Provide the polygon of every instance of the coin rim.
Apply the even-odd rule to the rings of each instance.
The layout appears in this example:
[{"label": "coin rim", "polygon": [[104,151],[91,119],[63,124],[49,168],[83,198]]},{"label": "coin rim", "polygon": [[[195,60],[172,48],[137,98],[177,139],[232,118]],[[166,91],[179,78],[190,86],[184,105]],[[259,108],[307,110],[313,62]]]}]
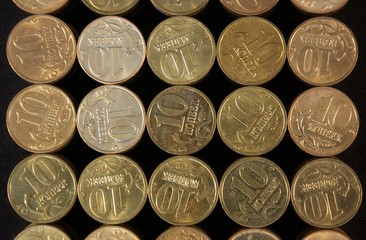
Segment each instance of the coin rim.
[{"label": "coin rim", "polygon": [[125,15],[127,14],[135,8],[139,2],[139,0],[133,0],[134,2],[129,6],[125,8],[114,11],[108,11],[99,9],[94,7],[89,3],[92,0],[82,0],[83,4],[90,10],[94,13],[98,15],[107,16]]},{"label": "coin rim", "polygon": [[[276,233],[269,229],[265,228],[248,228],[246,229],[242,229],[237,231],[233,234],[231,236],[228,240],[240,240],[241,235],[244,234],[256,233],[265,234],[268,236],[274,238],[271,240],[281,240],[281,239]],[[243,240],[245,240],[244,238]]]},{"label": "coin rim", "polygon": [[[185,11],[180,13],[181,12],[176,12],[171,10],[167,8],[164,8],[161,4],[157,3],[157,0],[150,0],[151,4],[160,12],[169,17],[174,16],[192,16],[197,14],[204,10],[207,6],[209,2],[209,0],[205,0],[203,1],[204,3],[202,4],[197,8]],[[188,0],[183,0],[186,1]]]},{"label": "coin rim", "polygon": [[21,0],[12,0],[15,5],[22,10],[28,13],[35,14],[51,14],[49,15],[55,14],[64,9],[71,3],[70,0],[65,0],[61,1],[64,3],[59,3],[58,6],[50,8],[47,8],[41,9],[38,11],[34,9],[26,7],[22,2]]},{"label": "coin rim", "polygon": [[316,11],[318,9],[315,9],[315,11],[310,11],[308,7],[308,9],[302,5],[298,3],[299,2],[295,0],[291,0],[292,3],[295,8],[301,12],[306,13],[304,14],[317,15],[328,15],[333,14],[339,11],[340,10],[347,4],[348,0],[344,0],[343,4],[340,4],[338,7],[333,9],[329,11],[330,10],[324,11]]},{"label": "coin rim", "polygon": [[231,8],[224,2],[226,0],[220,0],[220,2],[224,8],[226,10],[230,13],[235,15],[236,16],[240,17],[247,16],[262,16],[272,11],[279,1],[280,0],[272,0],[272,4],[268,7],[263,9],[260,11],[247,12],[241,11],[237,11]]}]

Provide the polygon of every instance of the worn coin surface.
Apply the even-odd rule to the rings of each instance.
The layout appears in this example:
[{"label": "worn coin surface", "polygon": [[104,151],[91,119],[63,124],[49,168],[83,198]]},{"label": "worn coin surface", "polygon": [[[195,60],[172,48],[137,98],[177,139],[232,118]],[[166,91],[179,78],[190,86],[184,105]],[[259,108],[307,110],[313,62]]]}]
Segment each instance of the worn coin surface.
[{"label": "worn coin surface", "polygon": [[204,7],[208,4],[209,0],[183,0],[185,1],[179,0],[172,1],[168,0],[151,0],[151,2],[155,7],[157,9],[161,12],[169,16],[180,15],[193,15],[199,12],[204,9]]},{"label": "worn coin surface", "polygon": [[293,140],[298,147],[309,154],[316,156],[331,156],[336,155],[347,149],[355,139],[357,135],[359,127],[359,119],[357,110],[354,104],[349,97],[339,90],[329,87],[316,87],[307,90],[298,96],[292,104],[288,116],[288,127],[290,135]]},{"label": "worn coin surface", "polygon": [[262,229],[245,229],[237,231],[236,233],[229,238],[229,240],[249,240],[253,239],[264,240],[281,240],[281,239],[278,235],[271,231],[270,230],[261,228]]},{"label": "worn coin surface", "polygon": [[96,13],[100,15],[123,15],[128,13],[132,10],[133,10],[139,1],[140,0],[82,0],[83,3],[91,10]]},{"label": "worn coin surface", "polygon": [[231,164],[225,172],[221,180],[219,193],[221,205],[228,216],[234,221],[242,226],[255,228],[270,225],[280,218],[286,210],[290,200],[290,190],[289,183],[285,174],[280,167],[268,159],[261,157],[243,157]]},{"label": "worn coin surface", "polygon": [[193,225],[203,220],[212,212],[216,205],[218,198],[218,183],[215,175],[212,169],[200,159],[190,156],[174,156],[161,163],[154,171],[150,179],[149,186],[149,199],[152,207],[159,217],[173,225]]},{"label": "worn coin surface", "polygon": [[280,0],[220,0],[221,3],[224,7],[226,9],[230,12],[236,15],[241,16],[259,15],[263,15],[267,13],[273,9],[278,2]]},{"label": "worn coin surface", "polygon": [[140,238],[132,231],[125,227],[116,225],[105,225],[95,230],[86,237],[85,240],[136,240],[140,240]]},{"label": "worn coin surface", "polygon": [[341,8],[345,6],[348,1],[349,0],[321,0],[323,1],[315,0],[291,0],[294,5],[300,10],[307,13],[312,14],[317,14],[321,15],[330,14],[335,12],[341,9]]},{"label": "worn coin surface", "polygon": [[337,19],[326,17],[314,17],[302,23],[294,30],[289,39],[287,49],[287,57],[290,66],[295,75],[306,83],[317,86],[328,86],[336,84],[346,78],[352,71],[356,64],[358,56],[358,46],[354,35],[348,27]]},{"label": "worn coin surface", "polygon": [[155,240],[173,240],[171,239],[178,240],[183,240],[187,239],[192,240],[210,240],[211,238],[205,234],[202,230],[196,227],[192,226],[173,226],[175,227],[171,227],[158,236],[159,237]]},{"label": "worn coin surface", "polygon": [[52,225],[30,225],[17,235],[14,240],[46,240],[50,239],[57,240],[71,240],[70,236],[69,236],[60,229],[59,228]]},{"label": "worn coin surface", "polygon": [[296,238],[299,240],[301,239],[302,240],[351,240],[351,238],[344,233],[337,229],[324,229],[320,230],[315,230],[311,232],[300,238]]},{"label": "worn coin surface", "polygon": [[18,7],[27,12],[34,14],[51,14],[56,13],[66,7],[70,2],[70,0],[13,0],[13,1]]}]

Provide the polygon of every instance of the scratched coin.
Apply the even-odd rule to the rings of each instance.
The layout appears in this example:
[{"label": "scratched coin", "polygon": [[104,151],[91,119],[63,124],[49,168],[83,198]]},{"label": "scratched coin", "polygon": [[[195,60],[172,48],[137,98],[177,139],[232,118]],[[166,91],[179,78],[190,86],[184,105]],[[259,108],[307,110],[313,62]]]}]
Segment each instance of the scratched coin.
[{"label": "scratched coin", "polygon": [[158,216],[167,222],[173,225],[193,225],[205,219],[212,212],[216,205],[218,198],[218,185],[216,177],[212,169],[200,159],[190,156],[175,156],[166,160],[155,169],[150,179],[148,192],[150,203],[152,207]]},{"label": "scratched coin", "polygon": [[203,10],[207,4],[208,4],[209,0],[186,0],[182,1],[180,0],[176,1],[158,0],[151,0],[151,2],[157,10],[158,10],[164,14],[169,16],[180,15],[193,15]]},{"label": "scratched coin", "polygon": [[140,0],[82,0],[83,3],[91,10],[96,13],[100,15],[123,15],[128,13],[136,7],[139,1]]},{"label": "scratched coin", "polygon": [[15,240],[44,240],[48,239],[59,240],[71,240],[70,236],[69,236],[59,228],[55,226],[51,225],[30,225],[17,235],[14,239]]},{"label": "scratched coin", "polygon": [[276,147],[282,140],[287,128],[287,117],[285,108],[280,100],[275,94],[264,88],[255,86],[248,86],[237,89],[226,97],[219,108],[217,116],[217,126],[219,134],[224,143],[234,151],[240,154],[251,156],[256,155],[261,155],[270,151]]},{"label": "scratched coin", "polygon": [[309,154],[316,156],[331,156],[336,155],[347,149],[355,139],[357,135],[359,127],[359,119],[356,107],[348,96],[339,90],[329,87],[316,87],[308,90],[299,95],[292,104],[288,116],[288,127],[290,135],[293,140],[298,147]]},{"label": "scratched coin", "polygon": [[79,106],[77,113],[77,128],[81,137],[88,146],[99,152],[107,154],[114,153],[119,153],[127,151],[134,147],[138,143],[142,136],[145,128],[145,109],[139,97],[130,90],[124,87],[115,85],[105,85],[96,88],[86,95]]},{"label": "scratched coin", "polygon": [[15,166],[9,178],[7,187],[8,197],[11,205],[17,214],[29,222],[40,223],[50,223],[59,220],[69,212],[73,206],[77,197],[76,192],[76,188],[77,184],[75,175],[72,168],[63,160],[56,156],[48,154],[34,154],[24,159]]},{"label": "scratched coin", "polygon": [[71,0],[13,0],[14,3],[20,8],[24,11],[34,14],[54,14],[65,8],[69,5],[70,1]]},{"label": "scratched coin", "polygon": [[157,95],[151,102],[147,112],[147,129],[150,136],[154,143],[163,150],[169,153],[177,155],[191,154],[200,150],[206,146],[211,140],[214,134],[216,126],[216,117],[214,106],[205,94],[195,88],[187,86],[174,86],[164,90]]},{"label": "scratched coin", "polygon": [[322,15],[334,13],[344,7],[348,1],[349,0],[321,0],[323,1],[315,0],[305,0],[307,1],[301,0],[291,0],[295,7],[304,12],[311,14],[317,14]]},{"label": "scratched coin", "polygon": [[333,228],[341,226],[350,220],[357,212],[360,206],[362,199],[362,190],[361,183],[356,174],[350,167],[338,159],[332,158],[320,158],[307,163],[300,168],[294,177],[291,188],[291,199],[294,210],[301,219],[311,225],[320,228]]},{"label": "scratched coin", "polygon": [[234,221],[242,226],[254,228],[263,227],[271,224],[278,220],[284,213],[290,201],[290,190],[289,183],[284,172],[274,162],[262,157],[243,157],[231,164],[225,172],[221,180],[219,193],[221,205],[228,216]]},{"label": "scratched coin", "polygon": [[278,2],[280,0],[220,0],[221,4],[223,5],[225,9],[234,14],[238,16],[263,15],[271,11],[275,6]]},{"label": "scratched coin", "polygon": [[328,86],[336,84],[346,78],[352,71],[356,64],[358,56],[358,46],[355,37],[349,28],[337,19],[326,17],[314,17],[300,24],[293,32],[290,37],[288,42],[287,55],[288,61],[291,68],[295,75],[306,83],[317,86]]},{"label": "scratched coin", "polygon": [[202,230],[197,227],[191,226],[175,226],[169,228],[161,234],[160,234],[156,240],[173,240],[171,239],[178,240],[182,240],[186,239],[193,240],[210,240],[211,238],[205,234]]},{"label": "scratched coin", "polygon": [[206,26],[198,20],[187,16],[175,16],[167,19],[158,24],[149,36],[147,44],[147,59],[150,66],[154,73],[162,80],[172,85],[186,85],[196,83],[204,78],[212,68],[216,54],[216,47],[214,37]]},{"label": "scratched coin", "polygon": [[114,225],[105,225],[95,230],[86,237],[85,240],[136,240],[140,240],[140,239],[134,232],[127,228],[122,226]]},{"label": "scratched coin", "polygon": [[71,100],[63,91],[56,87],[49,85],[42,84],[38,85],[32,85],[20,91],[12,100],[9,105],[6,116],[6,122],[8,131],[13,140],[21,147],[26,150],[31,152],[38,153],[55,152],[61,149],[67,145],[73,137],[75,130],[75,111],[74,106]]},{"label": "scratched coin", "polygon": [[270,230],[261,228],[262,229],[243,229],[238,231],[229,238],[229,240],[248,240],[252,239],[265,240],[281,240],[281,238],[276,234]]},{"label": "scratched coin", "polygon": [[324,229],[320,230],[315,230],[298,239],[305,240],[351,240],[351,238],[346,234],[338,229]]}]

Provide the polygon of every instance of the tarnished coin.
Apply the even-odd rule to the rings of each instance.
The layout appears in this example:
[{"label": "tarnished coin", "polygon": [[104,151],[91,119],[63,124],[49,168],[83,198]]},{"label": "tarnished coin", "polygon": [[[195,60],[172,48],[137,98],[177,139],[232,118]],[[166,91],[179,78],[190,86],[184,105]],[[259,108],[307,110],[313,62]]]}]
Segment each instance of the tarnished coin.
[{"label": "tarnished coin", "polygon": [[291,0],[294,5],[300,10],[307,13],[312,14],[317,14],[321,15],[330,14],[335,12],[339,10],[343,7],[345,6],[348,1],[349,0],[321,0],[323,1],[315,0],[305,0],[307,1],[301,0]]},{"label": "tarnished coin", "polygon": [[32,15],[22,20],[13,28],[8,37],[6,49],[7,57],[10,65],[17,75],[29,82],[34,83],[53,83],[65,77],[72,70],[76,57],[76,41],[72,31],[67,25],[58,18],[48,15]]},{"label": "tarnished coin", "polygon": [[193,15],[199,12],[208,4],[209,0],[183,0],[185,1],[180,0],[176,1],[162,0],[151,0],[151,2],[155,7],[157,9],[164,14],[169,16],[180,15]]},{"label": "tarnished coin", "polygon": [[257,17],[242,17],[229,24],[221,34],[218,40],[217,51],[217,59],[220,67],[227,77],[237,83],[243,85],[258,85],[263,84],[274,78],[283,67],[286,57],[285,49],[286,49],[284,37],[278,28],[274,24],[263,18]]},{"label": "tarnished coin", "polygon": [[86,144],[95,150],[99,152],[107,154],[114,153],[119,153],[127,151],[134,147],[138,143],[142,136],[145,128],[145,110],[143,104],[137,95],[130,90],[124,87],[115,85],[104,85],[93,90],[86,95],[79,106],[77,114],[77,128],[80,135]]},{"label": "tarnished coin", "polygon": [[63,91],[56,87],[49,85],[44,85],[32,85],[20,91],[11,101],[7,110],[6,121],[8,132],[16,143],[25,150],[36,153],[55,152],[66,146],[74,135],[76,123],[75,120],[75,109],[71,100]]},{"label": "tarnished coin", "polygon": [[345,234],[345,233],[335,229],[324,229],[322,230],[317,230],[313,231],[305,236],[298,239],[305,240],[351,240],[351,238]]},{"label": "tarnished coin", "polygon": [[13,0],[13,1],[18,7],[27,12],[34,14],[54,14],[68,6],[70,2],[70,0]]},{"label": "tarnished coin", "polygon": [[152,207],[159,217],[173,225],[193,225],[205,219],[212,212],[216,205],[218,198],[218,183],[215,175],[211,168],[205,163],[197,158],[190,156],[175,156],[166,160],[155,169],[150,179],[149,186],[149,199]]},{"label": "tarnished coin", "polygon": [[59,240],[71,240],[70,236],[69,236],[60,229],[58,227],[51,225],[30,225],[17,235],[14,240],[46,240],[50,239]]},{"label": "tarnished coin", "polygon": [[252,239],[265,240],[281,240],[281,239],[278,235],[271,231],[270,230],[261,228],[262,229],[246,229],[240,230],[230,237],[229,240],[248,240]]},{"label": "tarnished coin", "polygon": [[116,16],[105,16],[95,20],[85,27],[80,36],[77,45],[77,54],[78,60],[83,70],[93,79],[104,84],[118,84],[123,83],[135,76],[139,71],[144,63],[146,52],[145,42],[142,34],[138,28],[131,22],[124,18]]},{"label": "tarnished coin", "polygon": [[129,13],[136,6],[139,1],[140,0],[82,0],[83,3],[91,10],[96,13],[100,15],[123,15]]},{"label": "tarnished coin", "polygon": [[214,106],[205,94],[195,88],[186,86],[175,86],[166,89],[159,93],[152,101],[147,112],[147,129],[150,136],[156,145],[166,152],[177,155],[191,154],[200,150],[206,146],[211,140],[214,134],[216,126],[216,116]]},{"label": "tarnished coin", "polygon": [[288,116],[288,127],[290,135],[293,140],[298,147],[309,154],[316,156],[331,156],[336,155],[347,149],[355,139],[357,135],[359,127],[359,120],[358,113],[354,104],[349,97],[342,92],[334,88],[328,87],[316,87],[308,90],[299,95],[292,104]]},{"label": "tarnished coin", "polygon": [[225,172],[221,180],[219,194],[222,207],[228,216],[234,221],[242,226],[255,228],[262,227],[272,224],[280,218],[286,210],[290,200],[290,190],[289,183],[284,172],[274,162],[262,157],[243,157],[231,164]]},{"label": "tarnished coin", "polygon": [[11,174],[8,181],[7,190],[10,203],[18,215],[28,221],[36,223],[50,223],[58,220],[65,216],[70,211],[74,204],[77,197],[76,189],[77,185],[76,178],[72,168],[63,160],[56,156],[48,154],[34,154],[24,159],[16,165]]},{"label": "tarnished coin", "polygon": [[171,239],[178,240],[182,240],[186,239],[193,240],[210,240],[211,238],[206,235],[203,231],[196,227],[190,226],[174,226],[176,227],[171,227],[165,231],[161,234],[159,236],[156,240],[173,240]]},{"label": "tarnished coin", "polygon": [[178,16],[166,19],[157,25],[149,36],[147,44],[147,59],[150,66],[154,73],[162,80],[173,85],[182,85],[193,84],[204,78],[212,68],[216,54],[216,47],[214,37],[206,26],[196,19],[185,16]]},{"label": "tarnished coin", "polygon": [[279,98],[273,93],[265,88],[253,86],[239,88],[227,96],[222,103],[218,111],[217,118],[217,127],[221,138],[227,146],[237,153],[250,156],[261,155],[270,151],[276,147],[283,138],[287,127],[287,117],[285,108]]},{"label": "tarnished coin", "polygon": [[107,225],[105,226],[99,227],[99,228],[95,230],[86,237],[85,240],[114,240],[112,239],[121,240],[140,240],[140,238],[132,231],[127,228],[122,226],[112,225]]},{"label": "tarnished coin", "polygon": [[267,13],[272,10],[279,0],[220,0],[221,3],[224,7],[226,9],[230,12],[236,15],[241,16],[259,15],[263,15]]},{"label": "tarnished coin", "polygon": [[316,17],[308,20],[299,25],[293,32],[289,39],[287,49],[287,56],[289,64],[292,70],[297,77],[310,85],[321,86],[327,86],[335,84],[346,78],[352,71],[356,64],[358,56],[358,46],[355,37],[349,28],[337,19],[326,17]]}]

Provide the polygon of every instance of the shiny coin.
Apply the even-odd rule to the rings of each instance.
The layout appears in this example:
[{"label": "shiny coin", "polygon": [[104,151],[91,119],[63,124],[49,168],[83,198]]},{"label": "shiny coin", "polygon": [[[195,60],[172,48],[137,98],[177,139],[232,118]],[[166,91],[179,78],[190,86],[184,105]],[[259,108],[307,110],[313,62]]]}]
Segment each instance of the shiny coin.
[{"label": "shiny coin", "polygon": [[123,83],[135,76],[139,71],[144,63],[146,52],[145,42],[142,34],[138,28],[132,23],[126,19],[115,16],[106,16],[95,20],[85,27],[81,34],[77,44],[77,56],[82,69],[93,79],[104,84],[116,84]]},{"label": "shiny coin", "polygon": [[267,229],[262,229],[264,228],[260,229],[246,229],[240,230],[230,237],[229,240],[248,240],[252,239],[265,240],[281,240],[281,238],[273,232]]},{"label": "shiny coin", "polygon": [[14,240],[44,240],[48,239],[63,240],[71,240],[71,238],[65,233],[57,227],[50,225],[33,225],[29,226],[17,235]]},{"label": "shiny coin", "polygon": [[76,199],[76,186],[77,184],[75,175],[71,167],[63,160],[57,156],[46,154],[35,154],[26,158],[16,165],[9,178],[7,189],[10,203],[18,215],[28,221],[38,223],[48,223],[56,221],[62,218],[70,211],[74,204]]},{"label": "shiny coin", "polygon": [[73,136],[75,131],[75,111],[73,103],[65,93],[56,87],[49,85],[32,85],[20,91],[12,100],[8,108],[6,118],[6,122],[8,130],[12,138],[19,146],[28,151],[38,153],[55,152],[67,145]]},{"label": "shiny coin", "polygon": [[300,0],[291,0],[292,3],[300,10],[307,13],[312,14],[317,14],[321,15],[330,14],[335,12],[339,10],[343,7],[345,6],[348,1],[349,0],[321,0],[323,1],[315,0],[306,0],[308,1]]},{"label": "shiny coin", "polygon": [[155,0],[151,0],[151,2],[155,7],[157,9],[161,12],[169,16],[178,15],[193,15],[199,12],[208,4],[209,0],[189,0],[179,1]]},{"label": "shiny coin", "polygon": [[76,42],[72,31],[66,24],[59,19],[55,17],[47,15],[33,15],[24,19],[15,26],[9,35],[6,48],[7,56],[10,65],[17,75],[29,82],[34,83],[53,83],[65,77],[71,70],[74,64],[76,57]]},{"label": "shiny coin", "polygon": [[237,83],[243,85],[260,85],[274,78],[282,68],[284,64],[286,56],[285,51],[285,41],[283,35],[275,25],[264,18],[256,17],[242,17],[229,24],[220,35],[217,48],[217,59],[220,67],[227,77]]},{"label": "shiny coin", "polygon": [[203,220],[212,212],[216,205],[218,197],[218,185],[216,177],[214,173],[210,167],[202,161],[194,157],[188,156],[175,156],[166,160],[157,167],[150,178],[149,187],[149,199],[152,207],[159,217],[173,225],[193,225]]},{"label": "shiny coin", "polygon": [[112,239],[121,240],[140,240],[140,239],[137,235],[127,228],[122,226],[107,226],[107,225],[99,228],[95,230],[86,237],[85,240],[114,240]]},{"label": "shiny coin", "polygon": [[316,156],[331,156],[336,155],[347,149],[353,142],[357,135],[359,127],[359,117],[355,106],[351,100],[343,93],[336,89],[328,87],[318,87],[307,90],[298,96],[293,103],[289,111],[288,120],[288,126],[290,135],[298,147],[309,154]]},{"label": "shiny coin", "polygon": [[325,17],[316,17],[308,20],[299,25],[293,32],[288,42],[287,56],[290,67],[297,77],[309,84],[317,86],[327,86],[335,84],[346,78],[352,71],[356,64],[358,56],[358,48],[356,40],[350,29],[344,24],[336,19]]},{"label": "shiny coin", "polygon": [[97,221],[107,224],[116,224],[128,221],[137,215],[141,210],[146,202],[147,194],[147,180],[142,170],[137,163],[125,156],[119,155],[104,155],[93,160],[83,171],[79,179],[78,186],[78,195],[81,205],[88,215]]},{"label": "shiny coin", "polygon": [[344,233],[338,230],[334,229],[326,229],[324,230],[317,230],[313,231],[305,236],[298,239],[305,240],[351,240],[351,238]]},{"label": "shiny coin", "polygon": [[276,147],[284,137],[287,125],[287,120],[286,111],[280,99],[274,94],[265,88],[253,86],[239,88],[226,97],[219,108],[217,116],[217,123],[218,131],[224,143],[234,151],[240,154],[251,156],[256,155],[261,155],[270,151]]},{"label": "shiny coin", "polygon": [[13,1],[18,7],[27,12],[34,14],[53,14],[65,8],[70,2],[70,0],[40,0],[13,0]]},{"label": "shiny coin", "polygon": [[321,158],[309,162],[302,166],[295,176],[292,183],[291,198],[292,204],[295,211],[300,218],[307,223],[313,226],[321,228],[334,228],[342,225],[349,221],[355,215],[359,208],[362,200],[362,190],[361,183],[356,174],[350,167],[338,159],[330,158]]},{"label": "shiny coin", "polygon": [[82,1],[89,9],[98,14],[103,15],[121,15],[129,13],[136,6],[139,1],[140,0],[82,0]]},{"label": "shiny coin", "polygon": [[192,240],[208,240],[212,239],[208,237],[203,231],[196,227],[182,226],[174,226],[176,227],[171,227],[167,230],[162,233],[156,240],[173,240],[171,239],[178,240],[183,240],[187,239]]},{"label": "shiny coin", "polygon": [[290,200],[290,190],[289,183],[284,172],[274,162],[262,157],[244,157],[231,164],[224,174],[220,183],[220,199],[223,209],[230,218],[237,223],[243,226],[256,228],[257,227],[263,227],[273,223],[281,217],[285,211]]},{"label": "shiny coin", "polygon": [[147,59],[150,66],[154,73],[162,80],[173,85],[182,85],[193,84],[205,77],[212,67],[216,56],[216,50],[215,41],[210,31],[204,24],[194,18],[183,16],[169,18],[157,25],[150,35],[147,44]]},{"label": "shiny coin", "polygon": [[166,89],[159,93],[152,101],[147,112],[147,129],[150,136],[156,145],[166,152],[177,155],[187,154],[191,154],[200,150],[206,146],[211,140],[214,134],[216,125],[216,116],[213,104],[204,93],[192,87],[184,86],[175,86]]},{"label": "shiny coin", "polygon": [[134,147],[138,143],[142,136],[145,128],[145,110],[143,104],[136,94],[124,87],[113,85],[105,85],[97,88],[88,93],[79,106],[77,114],[77,129],[84,142],[96,151],[107,154],[112,153],[119,153],[127,151]]},{"label": "shiny coin", "polygon": [[221,3],[224,7],[226,9],[230,12],[234,14],[239,16],[258,15],[263,15],[267,13],[274,8],[274,7],[278,2],[280,0],[220,0]]}]

